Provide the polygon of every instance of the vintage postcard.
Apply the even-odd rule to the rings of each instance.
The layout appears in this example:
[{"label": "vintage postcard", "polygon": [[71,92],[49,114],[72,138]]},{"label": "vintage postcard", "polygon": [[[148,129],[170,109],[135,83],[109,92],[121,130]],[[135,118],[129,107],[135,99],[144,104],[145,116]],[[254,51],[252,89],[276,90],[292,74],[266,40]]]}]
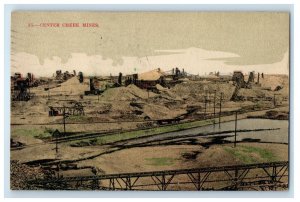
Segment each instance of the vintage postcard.
[{"label": "vintage postcard", "polygon": [[11,89],[10,186],[12,190],[180,190],[196,191],[219,190],[289,190],[289,48],[290,24],[288,12],[98,12],[47,12],[15,11],[11,15]]}]

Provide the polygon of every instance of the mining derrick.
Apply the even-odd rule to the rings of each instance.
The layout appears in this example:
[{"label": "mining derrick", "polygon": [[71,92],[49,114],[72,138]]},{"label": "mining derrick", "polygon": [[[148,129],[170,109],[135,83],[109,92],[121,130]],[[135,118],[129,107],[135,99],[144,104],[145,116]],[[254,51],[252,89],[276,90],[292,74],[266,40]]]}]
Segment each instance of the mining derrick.
[{"label": "mining derrick", "polygon": [[233,101],[238,101],[239,99],[238,94],[240,89],[245,87],[246,86],[246,82],[244,80],[244,74],[243,76],[242,72],[236,72],[238,71],[234,72],[232,79],[233,82],[236,87],[230,100]]},{"label": "mining derrick", "polygon": [[15,101],[26,101],[30,100],[31,96],[29,90],[30,85],[30,81],[29,78],[23,79],[21,76],[13,81],[13,86],[11,94],[12,94],[12,100]]}]

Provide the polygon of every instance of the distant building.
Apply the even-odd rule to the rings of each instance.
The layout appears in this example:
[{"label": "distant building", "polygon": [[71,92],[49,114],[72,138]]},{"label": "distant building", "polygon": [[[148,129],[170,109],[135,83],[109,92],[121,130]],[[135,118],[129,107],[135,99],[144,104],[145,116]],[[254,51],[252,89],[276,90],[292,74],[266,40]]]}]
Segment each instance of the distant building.
[{"label": "distant building", "polygon": [[164,86],[165,80],[165,73],[159,68],[153,70],[139,74],[135,74],[126,76],[125,85],[134,84],[139,87],[142,88],[147,89],[153,87],[157,84]]}]

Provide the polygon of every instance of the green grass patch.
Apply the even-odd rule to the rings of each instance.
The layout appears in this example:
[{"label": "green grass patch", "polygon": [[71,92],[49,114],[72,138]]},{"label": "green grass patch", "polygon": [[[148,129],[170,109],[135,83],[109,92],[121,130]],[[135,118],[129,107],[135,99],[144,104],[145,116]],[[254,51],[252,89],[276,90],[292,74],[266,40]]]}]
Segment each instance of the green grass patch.
[{"label": "green grass patch", "polygon": [[161,166],[172,165],[174,164],[174,160],[175,159],[166,157],[163,157],[159,158],[146,158],[145,160],[147,161],[147,165],[157,166]]},{"label": "green grass patch", "polygon": [[230,148],[227,147],[223,149],[230,154],[244,163],[248,164],[253,163],[257,162],[255,161],[257,160],[252,157],[248,155],[250,154],[244,154],[246,153],[239,151],[241,150],[234,150],[234,148]]},{"label": "green grass patch", "polygon": [[[202,120],[204,121],[199,121],[184,123],[179,124],[153,128],[149,129],[135,131],[127,132],[120,133],[96,138],[97,141],[92,145],[99,145],[103,144],[112,143],[118,141],[124,140],[153,135],[155,135],[168,132],[172,132],[185,129],[202,126],[208,125],[213,123],[213,120]],[[73,141],[69,144],[73,145],[76,144],[80,142],[89,142],[90,140],[83,140],[78,141]]]},{"label": "green grass patch", "polygon": [[95,139],[90,139],[77,141],[73,141],[70,145],[70,146],[75,147],[79,147],[90,146],[97,145],[99,144],[97,140],[98,139],[93,138]]},{"label": "green grass patch", "polygon": [[77,121],[75,122],[80,121],[88,121],[89,119],[90,118],[85,116],[79,115],[72,115],[68,116],[67,120],[70,121]]},{"label": "green grass patch", "polygon": [[29,129],[17,128],[19,129],[12,129],[12,135],[20,135],[29,136],[33,136],[33,137],[38,134],[42,132],[42,129],[33,128]]},{"label": "green grass patch", "polygon": [[249,153],[255,153],[259,154],[262,159],[269,161],[275,161],[277,160],[273,153],[271,151],[264,149],[256,147],[246,146],[240,146],[244,149],[243,150]]},{"label": "green grass patch", "polygon": [[19,129],[14,129],[12,132],[12,136],[16,135],[19,136],[29,136],[40,139],[44,139],[48,138],[52,136],[53,129],[47,128],[35,128],[27,129],[17,128]]},{"label": "green grass patch", "polygon": [[268,162],[276,161],[276,158],[273,153],[268,150],[256,147],[248,146],[239,146],[235,148],[229,147],[224,147],[224,150],[228,153],[230,154],[244,163],[249,164],[251,163]]}]

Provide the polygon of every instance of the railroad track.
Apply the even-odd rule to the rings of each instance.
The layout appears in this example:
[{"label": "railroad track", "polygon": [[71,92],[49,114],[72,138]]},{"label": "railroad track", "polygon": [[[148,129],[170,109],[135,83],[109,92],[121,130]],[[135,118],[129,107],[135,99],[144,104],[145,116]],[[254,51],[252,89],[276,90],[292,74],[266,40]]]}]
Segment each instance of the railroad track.
[{"label": "railroad track", "polygon": [[[162,128],[162,127],[178,125],[178,124],[177,122],[176,124],[172,123],[173,124],[165,124],[156,126],[141,128],[143,129],[124,130],[119,129],[117,130],[104,131],[100,132],[91,133],[87,133],[80,135],[75,135],[58,138],[57,140],[55,139],[50,140],[49,142],[54,142],[58,141],[58,143],[72,141],[74,140],[87,139],[104,136],[114,135],[122,133],[130,132],[134,132],[138,131],[147,130],[155,128]],[[207,119],[203,120],[196,120],[186,121],[179,123],[180,124],[196,122],[197,121],[209,121],[213,122],[213,119]],[[146,123],[156,122],[155,120],[153,121],[148,122]],[[197,127],[200,127],[198,126],[194,126],[196,127],[187,128],[189,129]]]},{"label": "railroad track", "polygon": [[[194,137],[208,137],[225,134],[232,133],[234,132],[234,130],[230,130],[215,132],[200,133],[187,135],[177,136],[173,136],[163,137],[159,139],[153,140],[149,140],[145,142],[141,143],[135,143],[128,145],[131,142],[146,139],[157,136],[162,135],[169,133],[178,132],[186,130],[193,129],[194,128],[189,128],[187,129],[181,130],[164,133],[160,133],[156,134],[133,138],[122,140],[117,141],[110,143],[102,144],[105,145],[109,145],[113,147],[117,147],[122,148],[147,146],[152,143],[171,140],[180,139],[182,139]],[[25,145],[21,147],[12,147],[11,150],[19,150],[24,148],[37,146],[49,144],[63,143],[78,140],[83,140],[95,138],[102,137],[110,136],[119,134],[121,133],[106,133],[104,132],[102,133],[85,134],[78,136],[74,137],[74,136],[64,138],[60,138],[56,140],[54,139],[42,143],[38,143],[27,145]],[[263,129],[241,130],[237,130],[238,133],[258,131],[265,131],[278,130],[281,128],[271,128],[269,129]],[[280,143],[278,142],[271,142],[274,143]],[[196,128],[198,127],[193,127]],[[130,132],[132,131],[127,131]]]},{"label": "railroad track", "polygon": [[[183,139],[194,137],[208,137],[225,134],[232,133],[233,133],[236,131],[232,130],[228,130],[224,131],[214,132],[201,133],[193,134],[178,136],[171,136],[163,137],[159,139],[151,140],[146,141],[142,143],[131,144],[130,146],[141,146],[146,145],[150,143],[166,141],[170,140]],[[129,144],[128,143],[138,140],[146,139],[160,135],[163,135],[164,133],[162,134],[158,134],[147,136],[132,138],[130,139],[117,141],[110,144],[108,145],[121,146],[126,146]],[[281,128],[272,128],[270,129],[262,129],[242,130],[237,130],[236,132],[239,133],[248,132],[252,132],[257,131],[255,132],[264,131],[278,130]],[[177,132],[179,131],[174,131]]]}]

